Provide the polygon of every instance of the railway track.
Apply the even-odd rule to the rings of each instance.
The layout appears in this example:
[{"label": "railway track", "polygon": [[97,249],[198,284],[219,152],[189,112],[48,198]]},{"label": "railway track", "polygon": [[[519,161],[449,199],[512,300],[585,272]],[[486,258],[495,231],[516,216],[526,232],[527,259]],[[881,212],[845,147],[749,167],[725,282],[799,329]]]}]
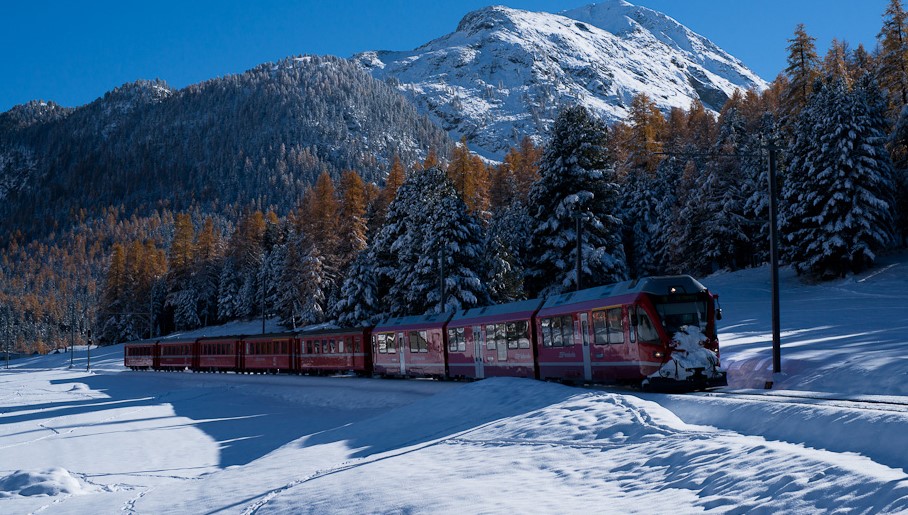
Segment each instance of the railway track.
[{"label": "railway track", "polygon": [[816,392],[780,391],[774,392],[770,391],[748,390],[739,391],[729,390],[715,390],[717,391],[699,392],[688,394],[694,397],[717,398],[732,398],[750,401],[777,404],[807,405],[817,407],[842,408],[869,411],[908,413],[908,397],[879,396],[845,396]]}]

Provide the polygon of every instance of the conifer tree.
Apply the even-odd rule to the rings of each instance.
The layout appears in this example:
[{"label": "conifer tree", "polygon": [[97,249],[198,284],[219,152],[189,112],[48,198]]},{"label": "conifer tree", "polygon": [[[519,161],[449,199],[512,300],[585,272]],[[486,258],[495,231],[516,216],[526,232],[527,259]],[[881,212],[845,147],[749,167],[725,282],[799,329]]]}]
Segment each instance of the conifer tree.
[{"label": "conifer tree", "polygon": [[231,237],[225,262],[219,280],[218,317],[226,320],[251,316],[257,311],[257,295],[259,274],[265,258],[264,248],[266,228],[265,214],[258,210],[242,214]]},{"label": "conifer tree", "polygon": [[889,104],[891,118],[894,119],[908,102],[908,14],[904,9],[901,0],[891,0],[883,15],[883,25],[878,37],[880,43],[879,66],[880,85],[888,90],[890,95]]},{"label": "conifer tree", "polygon": [[[368,228],[367,239],[371,240],[377,232],[383,225],[387,216],[388,208],[395,197],[399,188],[406,178],[406,172],[405,167],[396,153],[393,158],[391,166],[384,180],[384,186],[377,190],[377,194],[368,205],[366,218],[368,219]],[[367,187],[367,192],[372,187],[378,187],[371,183]]]},{"label": "conifer tree", "polygon": [[826,75],[830,76],[841,77],[850,86],[852,79],[847,62],[849,54],[846,41],[840,41],[834,37],[823,61],[823,70]]},{"label": "conifer tree", "polygon": [[457,192],[464,200],[470,212],[475,213],[486,211],[488,207],[488,192],[489,184],[488,171],[485,165],[478,156],[471,154],[467,146],[466,137],[462,137],[460,143],[454,148],[447,169],[447,176],[452,182]]},{"label": "conifer tree", "polygon": [[382,313],[381,300],[378,295],[378,288],[376,282],[375,257],[370,249],[359,253],[350,265],[345,274],[345,278],[339,293],[337,302],[331,307],[330,318],[337,325],[343,327],[355,327],[372,325],[377,322]]},{"label": "conifer tree", "polygon": [[283,323],[295,328],[322,322],[325,316],[326,295],[324,290],[325,278],[322,261],[318,248],[305,234],[292,234],[285,246],[281,246],[280,258],[283,262],[277,279],[281,287],[276,293],[277,300],[276,307]]},{"label": "conifer tree", "polygon": [[175,275],[180,276],[181,281],[185,279],[193,262],[195,232],[192,220],[189,213],[179,213],[176,217],[174,225],[174,235],[171,244],[169,256],[169,268]]},{"label": "conifer tree", "polygon": [[516,181],[517,191],[519,200],[525,204],[528,198],[531,187],[539,178],[539,162],[542,156],[542,148],[534,144],[533,140],[526,135],[521,141],[515,152],[510,152],[505,157],[505,162],[514,176]]},{"label": "conifer tree", "polygon": [[202,230],[198,234],[196,245],[194,266],[199,305],[199,315],[202,325],[206,326],[217,317],[217,305],[218,279],[222,262],[222,245],[219,233],[215,232],[214,223],[212,217],[206,217]]},{"label": "conifer tree", "polygon": [[540,166],[540,178],[530,191],[531,238],[527,253],[526,287],[529,295],[536,296],[568,291],[576,287],[577,281],[574,264],[576,259],[576,219],[581,218],[583,226],[582,266],[583,284],[589,286],[620,280],[626,277],[626,264],[620,236],[621,221],[618,217],[618,191],[613,163],[608,162],[607,129],[601,121],[592,117],[585,107],[575,105],[560,112],[554,124],[550,142],[543,155]]},{"label": "conifer tree", "polygon": [[504,303],[522,299],[526,297],[523,284],[524,268],[523,254],[530,235],[528,228],[530,224],[526,206],[519,200],[493,212],[489,222],[485,247],[488,291],[496,303]]},{"label": "conifer tree", "polygon": [[630,278],[656,274],[660,267],[656,260],[656,239],[659,231],[657,211],[659,200],[654,190],[655,176],[650,174],[643,169],[630,169],[623,182],[621,208],[624,226],[623,239]]},{"label": "conifer tree", "polygon": [[[483,248],[485,237],[480,220],[471,213],[463,199],[458,195],[454,186],[439,168],[431,168],[417,175],[416,186],[424,203],[425,218],[419,212],[419,206],[411,212],[411,231],[417,231],[422,234],[412,240],[421,242],[421,247],[417,249],[415,265],[409,272],[398,279],[398,284],[405,285],[407,306],[417,313],[433,311],[438,312],[455,311],[492,303],[484,280],[486,275]],[[443,260],[445,297],[441,298],[439,279]]]},{"label": "conifer tree", "polygon": [[789,81],[783,100],[783,114],[793,119],[806,105],[812,90],[813,83],[818,76],[820,64],[815,45],[816,38],[809,36],[803,23],[798,25],[795,30],[794,37],[788,40],[790,44],[787,48],[789,53],[787,60],[788,65],[785,71]]},{"label": "conifer tree", "polygon": [[877,253],[889,243],[892,232],[892,165],[885,147],[885,103],[877,85],[866,75],[850,92],[842,79],[833,78],[824,82],[798,120],[796,127],[796,139],[789,151],[792,165],[783,190],[784,205],[783,232],[789,247],[789,258],[797,270],[822,278],[840,276],[849,271],[857,272],[873,263]]},{"label": "conifer tree", "polygon": [[365,185],[357,171],[349,170],[342,175],[340,186],[340,195],[339,216],[338,227],[342,228],[338,252],[340,258],[338,267],[342,270],[346,268],[356,255],[367,247],[367,233],[366,216],[367,202]]},{"label": "conifer tree", "polygon": [[638,93],[632,100],[630,106],[628,120],[630,127],[630,148],[628,168],[633,169],[642,169],[650,173],[654,172],[662,157],[656,154],[663,150],[662,143],[665,127],[665,118],[654,102],[644,93]]},{"label": "conifer tree", "polygon": [[849,54],[846,64],[848,68],[850,76],[855,79],[859,78],[865,74],[870,73],[876,73],[877,65],[875,58],[865,48],[862,43],[859,43],[855,50]]}]

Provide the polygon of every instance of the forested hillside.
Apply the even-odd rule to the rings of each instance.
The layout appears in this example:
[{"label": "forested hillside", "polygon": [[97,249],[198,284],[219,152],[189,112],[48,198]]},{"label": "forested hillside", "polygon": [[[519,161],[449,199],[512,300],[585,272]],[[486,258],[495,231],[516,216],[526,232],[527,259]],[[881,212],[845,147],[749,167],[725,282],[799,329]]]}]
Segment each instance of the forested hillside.
[{"label": "forested hillside", "polygon": [[338,58],[305,56],[262,65],[241,74],[214,79],[175,92],[159,81],[142,81],[117,88],[91,104],[75,109],[63,109],[51,103],[34,103],[0,114],[0,236],[22,231],[26,238],[41,237],[79,221],[94,217],[109,206],[122,206],[127,212],[145,215],[160,207],[180,211],[195,205],[206,212],[225,213],[233,206],[274,207],[284,213],[298,203],[303,192],[323,170],[338,178],[343,170],[357,169],[368,182],[381,182],[395,153],[407,161],[423,158],[431,147],[445,154],[450,145],[445,134],[420,115],[391,88],[361,71],[360,67]]}]

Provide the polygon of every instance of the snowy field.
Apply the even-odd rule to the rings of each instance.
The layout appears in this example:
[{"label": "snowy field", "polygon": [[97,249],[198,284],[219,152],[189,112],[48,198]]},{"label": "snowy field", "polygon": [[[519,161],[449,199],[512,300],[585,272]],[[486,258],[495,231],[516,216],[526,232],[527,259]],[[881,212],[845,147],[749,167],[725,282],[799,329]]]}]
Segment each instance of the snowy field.
[{"label": "snowy field", "polygon": [[725,317],[720,324],[723,359],[731,385],[724,391],[689,395],[662,395],[596,388],[579,388],[520,379],[492,379],[474,383],[180,373],[130,372],[122,368],[122,345],[91,350],[92,372],[85,372],[86,351],[76,351],[76,366],[70,371],[68,354],[18,360],[0,374],[0,513],[673,513],[908,513],[908,255],[888,257],[872,272],[830,283],[806,286],[787,270],[782,273],[783,374],[772,376],[770,352],[769,271],[765,268],[703,278],[702,282],[720,295]]}]

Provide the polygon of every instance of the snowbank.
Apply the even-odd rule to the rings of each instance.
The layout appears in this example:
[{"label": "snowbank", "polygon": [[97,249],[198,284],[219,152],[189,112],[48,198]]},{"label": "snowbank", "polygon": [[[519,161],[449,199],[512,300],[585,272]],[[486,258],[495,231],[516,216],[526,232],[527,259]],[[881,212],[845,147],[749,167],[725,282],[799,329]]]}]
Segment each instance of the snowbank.
[{"label": "snowbank", "polygon": [[57,467],[44,470],[18,470],[7,476],[0,478],[0,498],[6,498],[16,496],[54,496],[62,494],[77,495],[89,493],[95,490],[70,474],[66,469]]}]

